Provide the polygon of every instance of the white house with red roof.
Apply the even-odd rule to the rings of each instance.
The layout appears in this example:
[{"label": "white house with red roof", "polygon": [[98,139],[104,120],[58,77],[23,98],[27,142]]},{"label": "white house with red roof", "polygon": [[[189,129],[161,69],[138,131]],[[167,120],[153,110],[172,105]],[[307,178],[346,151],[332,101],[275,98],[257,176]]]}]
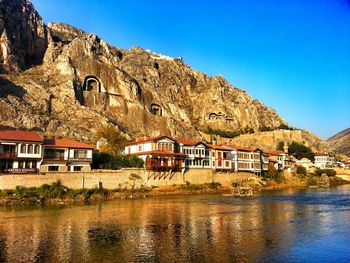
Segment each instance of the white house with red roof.
[{"label": "white house with red roof", "polygon": [[176,140],[179,150],[179,152],[185,154],[185,163],[184,167],[187,168],[211,168],[211,155],[210,157],[211,150],[207,145],[207,144],[201,141],[196,141]]},{"label": "white house with red roof", "polygon": [[5,173],[38,173],[41,164],[43,152],[43,138],[36,132],[31,131],[9,130],[0,130],[0,172]]},{"label": "white house with red roof", "polygon": [[257,175],[261,175],[263,171],[267,170],[268,161],[267,156],[263,155],[263,152],[258,148],[251,148],[231,145],[227,145],[227,147],[231,148],[232,163],[233,170],[237,172],[251,172]]},{"label": "white house with red roof", "polygon": [[233,164],[232,160],[233,160],[232,152],[232,148],[227,146],[208,145],[211,150],[211,163],[212,169],[216,171],[216,170],[227,171],[234,170]]},{"label": "white house with red roof", "polygon": [[144,160],[146,169],[151,170],[175,170],[182,169],[185,156],[185,154],[177,151],[176,146],[176,141],[168,136],[160,136],[151,138],[138,140],[130,142],[125,145],[125,154],[130,155],[134,155],[139,157]]},{"label": "white house with red roof", "polygon": [[333,167],[333,166],[335,159],[334,155],[333,155],[326,153],[315,153],[314,156],[315,159],[314,160],[315,167],[323,169],[331,167]]},{"label": "white house with red roof", "polygon": [[70,171],[68,172],[81,171],[91,171],[92,156],[92,152],[94,147],[85,143],[67,139],[44,139],[44,149],[43,162],[41,166],[41,172],[63,172]]}]

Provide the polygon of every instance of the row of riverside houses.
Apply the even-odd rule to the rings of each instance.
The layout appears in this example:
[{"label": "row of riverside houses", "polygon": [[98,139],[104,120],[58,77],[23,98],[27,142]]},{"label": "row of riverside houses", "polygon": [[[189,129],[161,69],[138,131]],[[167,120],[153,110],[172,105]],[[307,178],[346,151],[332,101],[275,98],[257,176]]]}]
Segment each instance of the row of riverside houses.
[{"label": "row of riverside houses", "polygon": [[264,152],[258,148],[252,148],[240,147],[232,145],[223,145],[219,146],[200,141],[195,141],[175,140],[167,136],[159,136],[153,138],[143,139],[130,142],[125,145],[125,154],[137,155],[144,160],[146,169],[153,170],[176,169],[201,168],[206,168],[215,170],[241,172],[251,172],[257,175],[260,175],[268,170],[268,165],[271,164],[278,170],[287,170],[291,171],[294,167],[300,165],[307,168],[314,167],[323,169],[326,168],[331,168],[335,166],[335,159],[334,155],[326,153],[315,153],[315,163],[305,158],[298,160],[288,154],[288,146],[284,145],[284,151],[279,150]]},{"label": "row of riverside houses", "polygon": [[[246,172],[250,172],[259,175],[268,170],[269,158],[271,154],[265,153],[261,150],[257,148],[251,148],[239,147],[231,145],[221,145],[221,146],[210,144],[200,141],[195,142],[180,140],[175,140],[167,136],[159,136],[157,137],[139,140],[125,144],[125,154],[130,155],[136,155],[143,159],[145,163],[145,168],[149,170],[165,170],[169,169],[176,170],[183,169],[204,168],[223,171]],[[287,166],[286,162],[282,161],[283,169]]]},{"label": "row of riverside houses", "polygon": [[62,172],[87,171],[91,171],[92,154],[93,146],[72,140],[64,139],[45,139],[36,132],[31,131],[9,130],[0,130],[0,173],[38,173],[39,171],[44,172]]}]

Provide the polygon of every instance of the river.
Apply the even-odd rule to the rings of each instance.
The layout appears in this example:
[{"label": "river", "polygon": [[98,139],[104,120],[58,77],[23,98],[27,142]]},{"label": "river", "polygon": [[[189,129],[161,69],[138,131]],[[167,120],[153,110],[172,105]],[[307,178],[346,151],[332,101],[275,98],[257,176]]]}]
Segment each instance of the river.
[{"label": "river", "polygon": [[71,205],[35,207],[0,208],[0,262],[220,262],[350,262],[350,186],[342,186],[330,189],[295,189],[262,192],[252,198],[225,198],[220,195],[202,195],[178,196],[132,200],[120,200],[84,205]]}]

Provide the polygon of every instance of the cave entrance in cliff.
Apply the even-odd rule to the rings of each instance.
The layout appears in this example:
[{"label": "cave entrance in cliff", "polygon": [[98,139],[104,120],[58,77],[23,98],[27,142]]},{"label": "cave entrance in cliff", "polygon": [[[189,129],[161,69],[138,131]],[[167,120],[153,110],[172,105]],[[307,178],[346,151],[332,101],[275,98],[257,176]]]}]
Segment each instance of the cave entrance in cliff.
[{"label": "cave entrance in cliff", "polygon": [[150,110],[153,115],[162,116],[163,112],[162,111],[162,107],[160,105],[156,104],[152,104]]},{"label": "cave entrance in cliff", "polygon": [[209,120],[214,120],[218,119],[218,115],[215,113],[210,113],[209,116]]},{"label": "cave entrance in cliff", "polygon": [[99,80],[96,77],[92,76],[87,76],[84,81],[83,90],[88,91],[101,92],[101,84]]}]

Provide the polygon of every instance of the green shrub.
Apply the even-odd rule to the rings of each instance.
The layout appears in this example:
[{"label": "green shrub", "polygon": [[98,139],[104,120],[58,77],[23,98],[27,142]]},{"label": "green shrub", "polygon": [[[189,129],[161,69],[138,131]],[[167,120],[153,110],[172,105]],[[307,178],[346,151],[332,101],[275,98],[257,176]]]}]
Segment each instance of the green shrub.
[{"label": "green shrub", "polygon": [[321,169],[317,168],[315,172],[316,177],[317,176],[321,176],[322,174],[326,174],[328,176],[334,176],[336,175],[336,171],[332,169]]},{"label": "green shrub", "polygon": [[296,173],[300,175],[306,175],[306,168],[302,166],[297,166]]},{"label": "green shrub", "polygon": [[315,177],[309,177],[307,181],[308,186],[316,186],[317,185],[317,181]]},{"label": "green shrub", "polygon": [[273,129],[269,126],[263,126],[259,128],[259,131],[263,132],[268,131],[272,131]]},{"label": "green shrub", "polygon": [[217,189],[221,187],[221,184],[218,182],[212,182],[207,184],[206,185],[211,189]]},{"label": "green shrub", "polygon": [[289,145],[288,149],[288,153],[291,155],[295,156],[297,159],[306,158],[312,161],[314,161],[314,154],[311,149],[303,144],[295,142],[293,142]]},{"label": "green shrub", "polygon": [[225,138],[233,138],[238,136],[242,134],[250,134],[255,132],[253,128],[247,126],[243,128],[238,130],[230,131],[223,130],[217,129],[213,129],[209,127],[204,131],[204,132],[208,134],[213,134],[218,135]]},{"label": "green shrub", "polygon": [[117,154],[101,152],[102,153],[94,153],[93,158],[92,168],[95,169],[107,169],[118,170],[122,168],[131,167],[138,168],[142,168],[144,164],[143,160],[136,156],[132,156],[118,155]]},{"label": "green shrub", "polygon": [[189,182],[187,180],[185,185],[181,185],[181,188],[187,190],[201,190],[207,187],[205,186],[207,185],[202,185],[192,184]]}]

